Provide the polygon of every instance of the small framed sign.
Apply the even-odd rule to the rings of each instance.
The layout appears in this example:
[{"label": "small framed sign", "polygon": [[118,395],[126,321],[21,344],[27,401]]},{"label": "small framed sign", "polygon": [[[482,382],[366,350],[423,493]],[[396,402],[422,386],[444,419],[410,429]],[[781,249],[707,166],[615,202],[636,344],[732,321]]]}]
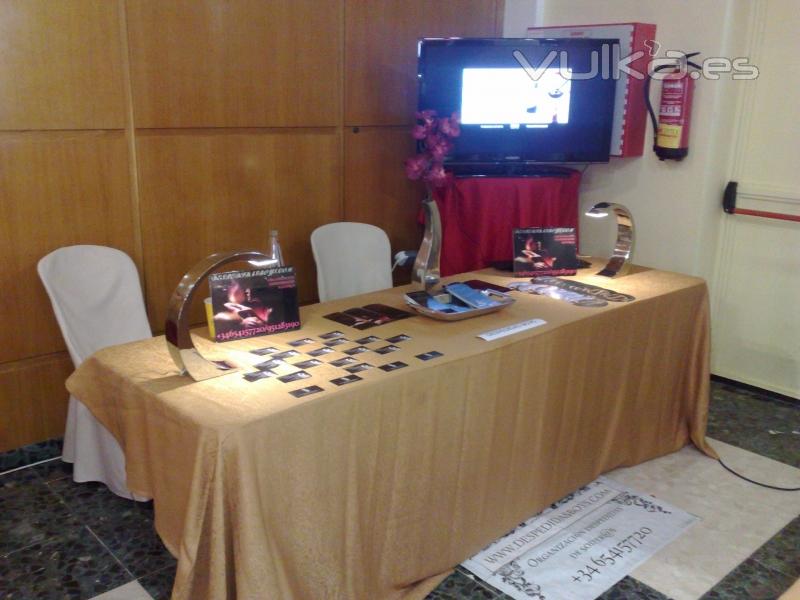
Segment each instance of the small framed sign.
[{"label": "small framed sign", "polygon": [[295,273],[293,267],[275,267],[266,269],[217,273],[210,275],[208,279],[210,289],[215,329],[215,341],[221,342],[254,337],[299,329],[300,323]]},{"label": "small framed sign", "polygon": [[576,274],[578,265],[575,228],[529,228],[513,230],[513,242],[514,254],[513,269],[515,277],[525,277],[571,275]]}]

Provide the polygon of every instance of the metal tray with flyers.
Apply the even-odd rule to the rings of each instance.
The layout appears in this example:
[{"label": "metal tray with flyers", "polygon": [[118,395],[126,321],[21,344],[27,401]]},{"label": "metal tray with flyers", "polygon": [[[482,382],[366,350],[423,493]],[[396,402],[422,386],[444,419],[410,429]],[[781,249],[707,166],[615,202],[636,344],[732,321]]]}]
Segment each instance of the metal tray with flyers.
[{"label": "metal tray with flyers", "polygon": [[[408,307],[419,314],[438,320],[445,321],[458,321],[496,312],[501,310],[509,306],[515,302],[515,299],[506,294],[492,290],[485,290],[487,297],[497,302],[497,305],[479,309],[471,309],[458,312],[444,312],[426,307],[417,302],[407,294],[403,296]],[[443,290],[442,294],[447,294]]]}]

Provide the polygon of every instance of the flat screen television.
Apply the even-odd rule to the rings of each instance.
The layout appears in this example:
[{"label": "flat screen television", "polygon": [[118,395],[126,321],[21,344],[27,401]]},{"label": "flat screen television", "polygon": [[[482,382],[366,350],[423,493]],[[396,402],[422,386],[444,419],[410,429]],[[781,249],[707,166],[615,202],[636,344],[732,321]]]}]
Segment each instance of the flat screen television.
[{"label": "flat screen television", "polygon": [[444,117],[457,111],[461,119],[461,133],[445,162],[445,167],[460,174],[501,174],[504,169],[512,173],[521,166],[559,163],[585,163],[608,162],[616,83],[611,61],[618,53],[618,39],[521,39],[453,38],[449,39],[422,39],[418,45],[419,110],[432,109]]}]

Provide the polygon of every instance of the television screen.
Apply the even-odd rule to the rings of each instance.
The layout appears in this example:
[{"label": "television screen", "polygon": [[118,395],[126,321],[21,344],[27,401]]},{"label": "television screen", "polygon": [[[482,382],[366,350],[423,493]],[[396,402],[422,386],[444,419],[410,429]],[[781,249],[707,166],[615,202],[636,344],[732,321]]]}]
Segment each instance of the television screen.
[{"label": "television screen", "polygon": [[616,81],[613,77],[612,58],[618,55],[618,40],[590,39],[462,39],[421,39],[418,52],[419,110],[434,109],[441,115],[460,113],[462,128],[445,165],[608,162]]}]

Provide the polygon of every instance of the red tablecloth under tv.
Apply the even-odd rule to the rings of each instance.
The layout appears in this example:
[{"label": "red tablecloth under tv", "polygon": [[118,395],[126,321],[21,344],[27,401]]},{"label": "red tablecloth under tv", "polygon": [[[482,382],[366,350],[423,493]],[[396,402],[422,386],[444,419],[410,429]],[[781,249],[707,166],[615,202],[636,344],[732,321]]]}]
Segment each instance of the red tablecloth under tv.
[{"label": "red tablecloth under tv", "polygon": [[447,185],[436,190],[436,200],[441,216],[443,235],[440,269],[443,276],[482,269],[497,261],[511,261],[513,257],[512,229],[528,227],[573,227],[578,228],[578,189],[581,173],[573,170],[568,177],[490,178],[450,178]]}]

